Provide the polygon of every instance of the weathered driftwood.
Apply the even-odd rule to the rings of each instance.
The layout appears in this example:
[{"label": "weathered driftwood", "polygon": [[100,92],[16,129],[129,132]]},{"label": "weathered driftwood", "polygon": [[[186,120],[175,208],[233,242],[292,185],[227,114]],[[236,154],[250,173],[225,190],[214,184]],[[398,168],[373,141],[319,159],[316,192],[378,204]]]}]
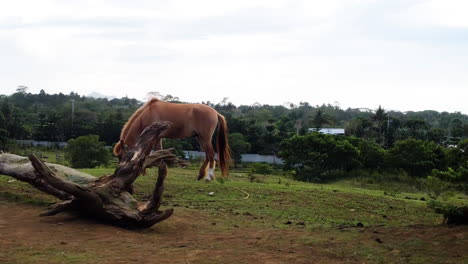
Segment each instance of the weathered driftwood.
[{"label": "weathered driftwood", "polygon": [[[91,217],[107,221],[114,224],[130,228],[147,228],[170,217],[174,209],[168,209],[164,211],[159,211],[164,187],[164,180],[167,175],[167,165],[183,165],[170,150],[160,150],[149,156],[152,145],[160,139],[159,135],[170,127],[169,122],[158,122],[145,129],[140,136],[135,148],[128,152],[120,162],[114,174],[98,178],[64,166],[43,162],[33,155],[29,155],[29,160],[24,157],[6,153],[0,154],[0,173],[11,176],[21,181],[27,182],[38,189],[56,197],[63,201],[52,206],[40,216],[48,216],[70,210],[77,211]],[[136,178],[147,168],[153,166],[159,166],[158,177],[153,194],[148,201],[140,205],[132,196],[132,185]]]}]

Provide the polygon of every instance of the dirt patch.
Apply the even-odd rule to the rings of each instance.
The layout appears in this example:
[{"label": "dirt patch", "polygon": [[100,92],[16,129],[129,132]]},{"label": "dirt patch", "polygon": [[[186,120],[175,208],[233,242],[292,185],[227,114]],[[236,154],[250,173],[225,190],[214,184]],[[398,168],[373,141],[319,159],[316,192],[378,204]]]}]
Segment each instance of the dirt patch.
[{"label": "dirt patch", "polygon": [[[468,259],[468,229],[464,227],[450,228],[442,226],[438,227],[427,227],[421,226],[397,228],[375,227],[377,228],[321,229],[312,230],[294,225],[282,228],[261,228],[243,227],[241,220],[237,225],[228,224],[203,212],[191,209],[177,208],[174,217],[147,230],[127,230],[80,218],[70,214],[63,214],[51,217],[37,217],[42,208],[0,200],[0,263],[128,263],[132,262],[149,263],[343,263],[414,262],[430,260],[434,263],[443,260],[447,263],[459,263]],[[246,215],[245,222],[249,219]]]},{"label": "dirt patch", "polygon": [[38,217],[41,208],[22,204],[0,201],[0,263],[83,263],[128,263],[137,261],[143,263],[289,263],[335,263],[340,261],[331,256],[321,256],[309,247],[304,247],[290,242],[301,232],[284,230],[254,230],[223,226],[202,213],[178,207],[174,216],[170,220],[145,230],[127,230],[80,218],[74,215],[64,214],[51,217]]}]

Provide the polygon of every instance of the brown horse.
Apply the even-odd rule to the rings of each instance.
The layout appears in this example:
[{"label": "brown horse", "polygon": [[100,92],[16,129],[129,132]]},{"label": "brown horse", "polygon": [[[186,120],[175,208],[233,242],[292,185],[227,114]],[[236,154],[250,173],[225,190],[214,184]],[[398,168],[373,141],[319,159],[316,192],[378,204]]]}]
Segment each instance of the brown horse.
[{"label": "brown horse", "polygon": [[[227,176],[229,163],[231,158],[228,142],[228,136],[227,125],[224,117],[211,107],[201,104],[182,104],[165,102],[154,98],[147,102],[132,115],[124,126],[121,132],[120,140],[115,146],[113,152],[120,159],[125,154],[126,150],[125,146],[132,147],[135,145],[138,137],[145,128],[156,121],[169,121],[173,123],[167,131],[162,134],[162,138],[184,138],[196,136],[201,148],[206,154],[205,160],[199,171],[199,180],[205,177],[206,168],[209,162],[209,171],[207,181],[214,179],[214,161],[215,153],[211,142],[216,127],[218,127],[217,144],[217,150],[220,169],[223,177]],[[157,150],[163,149],[161,140],[155,146]]]}]

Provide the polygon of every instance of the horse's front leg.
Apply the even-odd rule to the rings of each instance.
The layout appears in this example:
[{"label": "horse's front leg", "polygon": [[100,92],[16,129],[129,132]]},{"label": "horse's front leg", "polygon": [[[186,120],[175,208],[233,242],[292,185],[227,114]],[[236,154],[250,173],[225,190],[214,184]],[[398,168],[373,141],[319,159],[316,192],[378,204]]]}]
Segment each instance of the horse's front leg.
[{"label": "horse's front leg", "polygon": [[201,167],[200,166],[199,175],[197,179],[200,180],[204,178],[206,174],[206,169],[209,161],[206,157],[205,159]]},{"label": "horse's front leg", "polygon": [[150,155],[159,150],[162,150],[163,148],[162,143],[162,139],[159,140],[154,144],[151,152]]},{"label": "horse's front leg", "polygon": [[[161,150],[162,150],[162,139],[160,139],[160,140],[156,142],[153,146],[151,150],[150,155],[154,154],[156,151]],[[147,169],[146,167],[141,174],[146,175]]]}]

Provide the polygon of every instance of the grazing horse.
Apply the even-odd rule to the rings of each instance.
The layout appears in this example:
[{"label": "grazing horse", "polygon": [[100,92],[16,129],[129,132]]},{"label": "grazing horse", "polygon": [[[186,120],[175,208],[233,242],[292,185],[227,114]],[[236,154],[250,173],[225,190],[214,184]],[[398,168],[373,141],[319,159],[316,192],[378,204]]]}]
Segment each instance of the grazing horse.
[{"label": "grazing horse", "polygon": [[[209,163],[209,172],[206,180],[211,181],[214,177],[214,161],[215,153],[211,142],[216,127],[218,127],[217,144],[217,150],[220,169],[223,177],[227,176],[229,163],[231,158],[228,142],[228,136],[227,125],[224,117],[211,107],[201,104],[183,104],[166,102],[153,98],[146,103],[141,107],[132,115],[124,126],[121,132],[120,140],[115,146],[113,152],[120,159],[125,155],[127,146],[131,148],[135,146],[137,138],[146,127],[157,121],[170,121],[172,124],[169,129],[161,134],[161,138],[185,138],[195,136],[206,155],[205,161],[200,169],[198,178],[199,180],[205,177],[206,168]],[[160,141],[155,144],[155,148],[158,150],[162,149],[162,142]]]}]

